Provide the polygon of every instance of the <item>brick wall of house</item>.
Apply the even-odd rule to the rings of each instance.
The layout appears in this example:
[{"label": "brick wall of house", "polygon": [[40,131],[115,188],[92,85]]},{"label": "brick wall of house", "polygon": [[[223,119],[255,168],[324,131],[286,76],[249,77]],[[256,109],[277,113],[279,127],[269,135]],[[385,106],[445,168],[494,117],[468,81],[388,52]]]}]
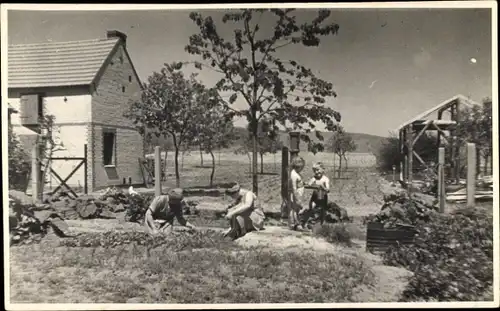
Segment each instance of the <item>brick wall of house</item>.
[{"label": "brick wall of house", "polygon": [[[123,115],[129,108],[132,102],[140,99],[140,83],[134,73],[130,60],[121,45],[116,51],[97,84],[92,100],[92,120],[93,134],[92,156],[94,161],[93,174],[93,186],[97,189],[115,184],[121,184],[126,177],[127,184],[130,176],[133,184],[142,183],[143,179],[138,159],[144,155],[144,145],[143,140],[139,133],[134,129],[132,122]],[[116,168],[104,167],[103,156],[103,128],[116,129]]]}]

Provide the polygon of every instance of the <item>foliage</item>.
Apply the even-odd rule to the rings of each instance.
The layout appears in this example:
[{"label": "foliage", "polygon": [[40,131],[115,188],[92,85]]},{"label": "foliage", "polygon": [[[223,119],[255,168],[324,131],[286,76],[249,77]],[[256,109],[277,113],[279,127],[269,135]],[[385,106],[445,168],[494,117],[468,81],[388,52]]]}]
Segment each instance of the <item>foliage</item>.
[{"label": "foliage", "polygon": [[212,93],[206,89],[204,85],[196,79],[196,74],[192,74],[188,79],[179,70],[178,62],[172,64],[165,64],[160,72],[155,72],[148,78],[148,82],[144,87],[142,92],[140,101],[132,103],[130,110],[124,115],[132,120],[141,134],[146,136],[153,135],[166,137],[171,136],[175,150],[175,162],[176,182],[178,187],[180,183],[180,179],[178,157],[180,149],[184,146],[188,145],[193,139],[193,127],[198,119],[196,116],[203,115],[206,109],[210,109],[216,102]]},{"label": "foliage", "polygon": [[[462,146],[468,143],[472,143],[476,144],[478,155],[481,154],[486,159],[492,156],[492,133],[493,129],[492,118],[492,100],[489,98],[485,98],[481,106],[463,107],[462,108],[456,129],[456,134],[458,141]],[[480,165],[480,160],[478,157],[478,169]]]},{"label": "foliage", "polygon": [[[288,120],[295,128],[302,128],[305,124],[314,129],[316,120],[325,123],[329,131],[335,127],[335,121],[340,121],[340,114],[332,109],[324,105],[329,97],[336,96],[332,84],[317,77],[311,70],[294,60],[281,59],[277,53],[286,46],[300,44],[309,47],[317,47],[320,43],[320,37],[337,34],[339,27],[336,23],[326,23],[331,11],[320,10],[317,17],[309,23],[299,24],[292,13],[294,9],[246,9],[230,11],[222,17],[223,24],[230,23],[236,27],[233,38],[226,40],[220,34],[211,16],[204,17],[198,12],[190,12],[190,17],[199,28],[199,33],[190,36],[189,43],[185,48],[188,53],[200,56],[204,62],[194,62],[197,69],[208,68],[219,73],[220,77],[215,85],[222,101],[230,111],[227,116],[244,117],[248,120],[253,138],[257,138],[259,119],[269,116],[285,127]],[[274,22],[274,31],[266,37],[259,23],[262,18]],[[238,98],[243,98],[247,105],[245,109],[237,109],[233,107]],[[257,171],[253,171],[253,190],[257,193]],[[257,150],[253,150],[253,162],[256,169],[257,162]],[[223,99],[223,95],[228,95],[228,100]]]},{"label": "foliage", "polygon": [[466,210],[459,210],[449,215],[435,214],[429,222],[422,223],[417,226],[418,233],[414,245],[389,249],[385,255],[384,259],[387,264],[403,266],[415,273],[403,294],[403,301],[431,300],[444,301],[476,301],[493,285],[493,226],[492,217],[478,209],[468,209]]},{"label": "foliage", "polygon": [[343,244],[347,246],[352,246],[352,240],[351,242],[352,237],[350,232],[345,224],[340,223],[336,224],[328,224],[318,225],[313,228],[314,234],[325,238],[327,242],[337,244]]},{"label": "foliage", "polygon": [[45,185],[47,179],[50,173],[51,163],[51,159],[56,152],[65,150],[64,144],[59,136],[60,130],[59,126],[56,125],[56,120],[54,115],[48,113],[45,104],[43,106],[43,116],[40,120],[40,126],[41,134],[37,142],[39,147],[39,159],[41,163],[41,167],[42,171],[40,187],[40,193],[43,193],[43,189]]},{"label": "foliage", "polygon": [[429,221],[436,211],[435,200],[433,197],[427,195],[416,193],[412,193],[410,197],[406,191],[401,190],[393,194],[385,195],[384,198],[384,203],[380,211],[376,214],[371,214],[365,217],[364,218],[364,223],[374,222],[384,224],[384,228],[392,228],[404,225],[415,226]]},{"label": "foliage", "polygon": [[[400,168],[400,163],[404,162],[404,156],[401,152],[399,144],[399,139],[395,133],[390,133],[390,135],[381,146],[376,155],[377,161],[377,168],[382,172],[392,171],[392,167],[395,166],[398,172]],[[418,153],[421,158],[427,163],[436,162],[438,150],[436,146],[437,138],[433,135],[429,133],[424,133],[417,141],[414,146],[414,151]],[[419,165],[415,163],[414,168]]]},{"label": "foliage", "polygon": [[13,128],[11,124],[9,124],[8,129],[8,171],[9,189],[13,189],[23,191],[23,192],[27,189],[30,177],[31,167],[29,156],[23,148],[17,137],[13,131]]}]

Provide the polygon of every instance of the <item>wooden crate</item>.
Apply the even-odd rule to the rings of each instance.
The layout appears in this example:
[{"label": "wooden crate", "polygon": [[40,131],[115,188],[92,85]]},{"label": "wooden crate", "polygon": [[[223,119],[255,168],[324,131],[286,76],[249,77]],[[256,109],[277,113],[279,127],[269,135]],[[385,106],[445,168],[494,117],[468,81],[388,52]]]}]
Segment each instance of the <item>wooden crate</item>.
[{"label": "wooden crate", "polygon": [[368,223],[367,230],[366,247],[367,251],[372,252],[385,252],[390,246],[405,245],[409,245],[413,244],[414,239],[416,232],[415,228],[411,226],[402,226],[394,228],[384,228],[384,225],[381,223],[373,223]]}]

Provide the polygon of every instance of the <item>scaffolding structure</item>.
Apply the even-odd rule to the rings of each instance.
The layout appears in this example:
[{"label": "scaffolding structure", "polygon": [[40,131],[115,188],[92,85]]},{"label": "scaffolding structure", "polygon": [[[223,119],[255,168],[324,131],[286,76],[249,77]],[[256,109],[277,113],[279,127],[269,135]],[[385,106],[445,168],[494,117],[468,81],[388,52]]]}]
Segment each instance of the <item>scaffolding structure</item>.
[{"label": "scaffolding structure", "polygon": [[[400,164],[400,181],[405,185],[411,185],[413,181],[413,175],[414,161],[417,160],[428,170],[430,170],[437,174],[437,168],[424,161],[420,155],[415,150],[415,146],[418,140],[428,131],[437,131],[436,148],[436,152],[441,147],[446,147],[451,160],[444,165],[449,169],[447,174],[449,178],[458,183],[460,178],[460,143],[457,138],[455,132],[457,123],[460,119],[460,108],[462,104],[470,107],[479,104],[462,95],[457,95],[424,112],[399,126],[399,147],[403,161]],[[429,116],[437,111],[437,119],[432,120],[428,120]],[[449,119],[443,119],[445,113],[449,113]]]}]

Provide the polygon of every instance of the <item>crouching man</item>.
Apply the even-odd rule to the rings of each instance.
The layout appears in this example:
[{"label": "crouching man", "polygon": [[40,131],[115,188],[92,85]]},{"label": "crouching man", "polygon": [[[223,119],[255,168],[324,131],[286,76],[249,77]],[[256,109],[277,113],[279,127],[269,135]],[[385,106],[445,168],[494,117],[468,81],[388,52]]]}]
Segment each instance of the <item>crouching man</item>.
[{"label": "crouching man", "polygon": [[[145,214],[145,225],[150,234],[155,234],[162,232],[170,232],[173,228],[174,218],[176,218],[180,225],[192,230],[196,229],[196,227],[188,222],[183,216],[183,207],[185,203],[183,195],[183,189],[177,188],[172,190],[166,195],[161,195],[154,198]],[[159,225],[155,223],[155,220],[160,220],[165,222]]]},{"label": "crouching man", "polygon": [[224,235],[234,240],[245,235],[247,232],[254,231],[263,230],[263,226],[265,217],[262,209],[255,194],[249,190],[243,189],[237,183],[233,186],[225,191],[234,201],[227,209],[226,219],[229,220],[230,228],[225,231]]}]

